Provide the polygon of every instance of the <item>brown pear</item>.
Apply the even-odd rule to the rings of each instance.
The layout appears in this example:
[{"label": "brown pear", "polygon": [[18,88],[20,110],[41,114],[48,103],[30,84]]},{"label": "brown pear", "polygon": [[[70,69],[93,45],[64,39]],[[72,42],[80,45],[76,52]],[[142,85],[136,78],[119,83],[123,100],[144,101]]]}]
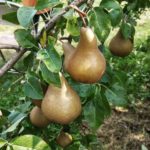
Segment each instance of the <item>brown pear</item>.
[{"label": "brown pear", "polygon": [[32,124],[38,127],[46,127],[50,122],[44,115],[40,108],[36,106],[31,110],[30,115],[30,120]]},{"label": "brown pear", "polygon": [[61,86],[60,88],[53,85],[54,84],[49,85],[48,89],[42,102],[42,110],[45,116],[51,121],[62,124],[68,124],[73,121],[80,115],[81,111],[81,104],[80,99],[76,92],[70,87],[66,80],[60,72],[60,76]]},{"label": "brown pear", "polygon": [[101,79],[101,78],[105,71],[106,66],[106,62],[104,57],[103,55],[98,48],[97,44],[97,40],[92,30],[88,27],[82,27],[80,31],[80,40],[76,48],[75,48],[68,43],[64,43],[62,44],[64,51],[65,58],[64,61],[64,66],[65,70],[69,73],[74,80],[85,83],[94,83]]},{"label": "brown pear", "polygon": [[112,54],[116,56],[124,57],[130,54],[133,48],[133,44],[131,40],[129,39],[125,39],[122,34],[120,30],[119,30],[117,34],[113,37],[109,45],[109,48]]},{"label": "brown pear", "polygon": [[62,131],[56,139],[57,144],[58,144],[62,147],[64,148],[65,147],[72,143],[72,139],[73,140],[71,135],[69,133],[65,132]]}]

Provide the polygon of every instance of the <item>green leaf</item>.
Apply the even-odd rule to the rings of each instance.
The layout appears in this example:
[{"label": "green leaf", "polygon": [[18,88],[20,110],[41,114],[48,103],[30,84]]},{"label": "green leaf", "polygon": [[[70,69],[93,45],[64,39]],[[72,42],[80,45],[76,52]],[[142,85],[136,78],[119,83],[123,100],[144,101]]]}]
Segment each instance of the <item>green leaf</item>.
[{"label": "green leaf", "polygon": [[41,85],[39,81],[36,77],[32,76],[28,78],[24,85],[24,92],[26,96],[31,98],[34,99],[43,99],[43,95],[44,97],[43,92]]},{"label": "green leaf", "polygon": [[25,113],[29,111],[31,103],[31,101],[18,105],[15,109],[15,110],[20,112]]},{"label": "green leaf", "polygon": [[117,2],[119,1],[113,0],[102,0],[101,4],[100,2],[100,7],[101,7],[106,10],[107,10],[108,13],[110,17],[112,26],[115,26],[120,23],[120,22],[122,18],[123,12],[121,7],[119,3]]},{"label": "green leaf", "polygon": [[10,13],[9,13],[2,15],[2,19],[7,21],[18,25],[19,23],[17,17],[17,12],[12,12]]},{"label": "green leaf", "polygon": [[96,140],[98,141],[92,142],[90,144],[90,149],[93,150],[103,150],[103,145],[102,147],[103,144],[99,141],[101,140]]},{"label": "green leaf", "polygon": [[48,49],[43,49],[38,52],[37,55],[37,59],[38,59],[42,61],[43,61],[43,62],[50,71],[54,73],[58,73],[60,71],[62,64],[61,58],[55,49],[52,45],[50,45],[46,48]]},{"label": "green leaf", "polygon": [[76,83],[78,82],[71,81],[70,84],[73,88],[73,90],[74,88],[76,92],[77,90],[77,94],[78,93],[80,97],[86,97],[86,98],[92,95],[95,91],[94,86],[93,86],[90,84]]},{"label": "green leaf", "polygon": [[41,10],[45,8],[51,8],[59,4],[61,4],[60,0],[38,0],[37,4],[35,8],[38,10]]},{"label": "green leaf", "polygon": [[141,146],[141,150],[148,150],[148,149],[143,143]]},{"label": "green leaf", "polygon": [[25,117],[26,115],[27,114],[16,111],[12,111],[8,117],[8,119],[10,122],[12,124],[19,120],[20,119]]},{"label": "green leaf", "polygon": [[40,65],[40,69],[42,74],[43,79],[49,84],[51,83],[56,85],[59,86],[60,86],[60,81],[59,74],[57,73],[53,73],[50,71],[48,69],[45,64],[41,63]]},{"label": "green leaf", "polygon": [[70,35],[75,36],[79,36],[80,32],[78,31],[80,31],[77,19],[76,17],[71,17],[73,18],[67,19],[67,21],[66,28]]},{"label": "green leaf", "polygon": [[29,31],[22,29],[18,29],[13,33],[15,34],[15,38],[21,47],[26,48],[32,48],[37,46],[38,45],[36,41]]},{"label": "green leaf", "polygon": [[74,143],[66,147],[65,150],[88,150],[86,149],[80,149],[82,148],[82,144],[78,141],[79,142],[74,142]]},{"label": "green leaf", "polygon": [[9,142],[5,140],[4,139],[0,138],[0,148],[1,148],[7,144]]},{"label": "green leaf", "polygon": [[102,123],[107,116],[110,115],[110,107],[108,103],[108,102],[105,97],[101,95],[102,91],[100,91],[100,87],[96,87],[95,91],[95,95],[93,100],[88,102],[85,106],[84,113],[84,117],[86,121],[87,121],[89,126],[91,127],[93,131],[96,131],[97,129]]},{"label": "green leaf", "polygon": [[24,27],[24,28],[28,28],[31,24],[34,16],[36,14],[37,10],[36,10],[32,7],[20,7],[17,12],[18,22],[19,20],[20,25]]},{"label": "green leaf", "polygon": [[112,85],[111,89],[107,89],[105,93],[106,96],[108,101],[114,105],[117,106],[123,106],[127,105],[127,94],[125,89],[117,83],[116,83]]},{"label": "green leaf", "polygon": [[8,119],[6,119],[8,118],[4,116],[0,116],[0,129],[5,125],[6,125]]},{"label": "green leaf", "polygon": [[20,123],[21,121],[22,123],[22,121],[26,116],[27,118],[27,114],[22,113],[18,112],[13,112],[15,111],[11,112],[11,113],[8,117],[9,120],[11,124],[11,126],[3,132],[2,133],[2,134],[6,134],[7,133],[12,132],[17,129],[17,128]]},{"label": "green leaf", "polygon": [[93,10],[92,9],[88,15],[89,17],[89,22],[92,27],[94,27],[94,30],[99,40],[103,43],[105,41],[109,34],[111,29],[111,23],[109,15],[101,8],[99,7],[95,7]]},{"label": "green leaf", "polygon": [[30,52],[32,53],[30,53],[23,59],[24,67],[27,68],[31,68],[33,66],[34,62],[34,55],[35,57],[34,53]]},{"label": "green leaf", "polygon": [[25,135],[18,137],[13,140],[10,144],[11,144],[14,150],[51,150],[51,149],[47,143],[42,139],[39,137],[32,135]]},{"label": "green leaf", "polygon": [[47,40],[47,34],[45,30],[44,30],[41,37],[40,38],[40,43],[43,49],[45,47]]},{"label": "green leaf", "polygon": [[121,26],[121,32],[123,35],[125,39],[133,39],[135,33],[135,29],[133,25],[129,24],[130,23],[123,22]]}]

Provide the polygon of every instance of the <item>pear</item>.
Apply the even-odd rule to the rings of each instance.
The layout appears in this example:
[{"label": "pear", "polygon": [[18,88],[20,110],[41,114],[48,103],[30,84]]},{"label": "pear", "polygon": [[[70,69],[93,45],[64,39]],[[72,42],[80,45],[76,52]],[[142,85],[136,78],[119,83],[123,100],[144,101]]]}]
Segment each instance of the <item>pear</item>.
[{"label": "pear", "polygon": [[97,44],[97,40],[92,30],[88,27],[82,27],[80,31],[80,40],[76,48],[75,48],[69,43],[65,43],[63,42],[62,46],[63,48],[65,57],[64,62],[64,68],[71,76],[74,80],[84,83],[94,83],[100,80],[105,71],[106,66],[106,62],[104,57],[103,55],[98,48]]},{"label": "pear", "polygon": [[131,40],[129,39],[125,39],[122,34],[120,30],[117,32],[117,33],[112,39],[109,45],[109,49],[112,54],[116,56],[124,57],[130,54],[133,49],[133,44]]},{"label": "pear", "polygon": [[[23,6],[32,7],[36,6],[37,2],[37,0],[23,0],[22,2]],[[45,8],[45,9],[37,11],[37,13],[35,14],[40,15],[46,13],[48,13],[50,10],[50,8]]]},{"label": "pear", "polygon": [[76,92],[70,87],[66,80],[61,73],[59,74],[61,83],[61,87],[57,87],[54,85],[53,84],[49,85],[48,89],[46,93],[42,102],[42,107],[41,107],[44,114],[49,120],[54,122],[57,123],[64,124],[68,124],[75,120],[80,114],[81,112],[81,104],[80,99]]},{"label": "pear", "polygon": [[38,127],[46,127],[50,122],[44,115],[39,107],[36,106],[31,110],[30,115],[30,120],[32,124]]},{"label": "pear", "polygon": [[62,131],[56,139],[57,144],[58,144],[62,147],[64,148],[65,147],[72,143],[72,139],[73,140],[71,135],[69,133],[65,132]]},{"label": "pear", "polygon": [[22,2],[24,6],[28,6],[32,7],[36,5],[37,1],[38,0],[23,0]]}]

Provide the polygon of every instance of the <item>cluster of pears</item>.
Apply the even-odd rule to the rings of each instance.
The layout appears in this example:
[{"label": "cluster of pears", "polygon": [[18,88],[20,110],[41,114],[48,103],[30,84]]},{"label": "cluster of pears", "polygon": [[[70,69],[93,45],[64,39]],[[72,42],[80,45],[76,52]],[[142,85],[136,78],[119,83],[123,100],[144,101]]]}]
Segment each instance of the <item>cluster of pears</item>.
[{"label": "cluster of pears", "polygon": [[123,57],[128,56],[131,52],[133,48],[133,41],[132,43],[131,39],[125,39],[120,29],[117,33],[112,39],[109,45],[109,49],[112,54],[116,56]]},{"label": "cluster of pears", "polygon": [[[98,48],[97,44],[97,40],[92,30],[88,27],[82,27],[80,31],[80,40],[76,48],[75,48],[69,43],[64,43],[64,41],[62,45],[63,47],[65,56],[64,63],[64,68],[71,76],[74,80],[84,83],[94,83],[101,79],[101,78],[105,71],[106,66],[106,62],[104,57],[103,55]],[[41,116],[44,115],[45,117],[43,122],[44,126],[45,126],[48,121],[46,121],[46,117],[49,121],[62,124],[68,124],[73,121],[80,115],[81,111],[81,104],[80,99],[78,95],[70,86],[67,81],[61,73],[58,75],[60,76],[61,86],[60,88],[52,84],[49,85],[46,91],[44,98],[41,104],[35,104],[39,106],[40,107],[36,107],[31,111],[30,118],[32,123],[36,125],[36,123],[34,123],[34,119],[36,120],[36,116],[35,118],[33,118],[35,112]],[[41,124],[39,125],[36,126],[41,126]]]},{"label": "cluster of pears", "polygon": [[[61,87],[56,87],[56,86],[52,84],[48,86],[48,87],[43,100],[42,101],[38,100],[33,100],[33,102],[36,106],[31,110],[30,115],[30,120],[32,124],[38,127],[45,127],[49,125],[51,121],[52,122],[53,122],[61,124],[68,124],[75,120],[80,114],[81,112],[81,103],[80,98],[78,95],[71,87],[68,83],[67,81],[61,73],[59,74],[61,83]],[[62,131],[56,139],[57,145],[58,143],[61,147],[65,147],[68,145],[72,142],[72,136],[68,133]]]},{"label": "cluster of pears", "polygon": [[[61,81],[61,85],[62,86],[58,87],[52,84],[49,85],[45,93],[45,95],[42,101],[33,101],[33,102],[36,106],[34,107],[30,113],[30,119],[33,125],[37,126],[38,127],[45,127],[51,122],[62,124],[62,125],[71,123],[73,121],[80,115],[82,108],[80,98],[78,95],[72,88],[62,74],[63,73],[59,73],[60,81]],[[100,80],[105,71],[106,66],[106,62],[104,57],[103,55],[98,48],[97,44],[97,40],[92,30],[88,27],[82,27],[80,31],[80,40],[76,48],[75,48],[69,43],[67,43],[63,42],[62,44],[64,51],[65,58],[64,61],[64,68],[70,75],[73,79],[79,82],[86,83],[94,83]],[[68,133],[62,132],[61,133],[56,139],[57,143],[63,147],[64,147],[72,142],[72,138]]]},{"label": "cluster of pears", "polygon": [[59,74],[61,83],[61,87],[58,87],[52,84],[49,85],[44,97],[42,101],[38,102],[40,103],[35,103],[35,100],[34,103],[39,106],[35,106],[32,110],[30,114],[30,119],[33,125],[37,126],[38,127],[43,127],[47,126],[50,122],[53,122],[61,124],[68,124],[75,120],[80,114],[81,112],[81,105],[80,98],[78,95],[71,87],[68,83],[67,81],[61,73]]}]

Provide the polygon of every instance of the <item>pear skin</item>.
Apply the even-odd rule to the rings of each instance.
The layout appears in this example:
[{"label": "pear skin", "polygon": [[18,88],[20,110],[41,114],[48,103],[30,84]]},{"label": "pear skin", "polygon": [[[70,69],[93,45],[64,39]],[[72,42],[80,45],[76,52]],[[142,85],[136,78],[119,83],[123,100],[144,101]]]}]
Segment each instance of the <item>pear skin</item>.
[{"label": "pear skin", "polygon": [[27,6],[30,7],[28,6],[32,7],[36,5],[37,1],[38,0],[23,0],[22,2],[24,6]]},{"label": "pear skin", "polygon": [[58,137],[56,139],[57,144],[58,144],[62,147],[64,148],[65,147],[72,143],[72,139],[73,140],[71,135],[69,133],[65,132],[62,131]]},{"label": "pear skin", "polygon": [[32,124],[38,127],[46,127],[50,122],[44,115],[40,108],[37,106],[36,106],[31,110],[30,115],[30,120]]},{"label": "pear skin", "polygon": [[60,75],[61,87],[57,87],[54,85],[53,84],[49,85],[48,89],[42,102],[42,107],[41,107],[44,114],[50,121],[57,123],[64,124],[68,124],[75,120],[80,114],[81,112],[81,104],[80,99],[77,93],[71,88],[61,73]]},{"label": "pear skin", "polygon": [[64,68],[70,75],[73,79],[79,82],[86,83],[94,83],[100,80],[105,71],[106,67],[106,63],[105,59],[103,55],[98,48],[97,44],[97,40],[93,32],[90,28],[86,27],[82,27],[80,33],[80,40],[76,48],[72,48],[71,44],[67,43],[67,44],[62,43],[65,57],[64,64]]},{"label": "pear skin", "polygon": [[117,34],[113,37],[109,45],[109,49],[112,54],[116,56],[124,57],[129,55],[133,49],[133,44],[131,40],[129,39],[125,39],[122,34],[120,30],[119,30]]}]

